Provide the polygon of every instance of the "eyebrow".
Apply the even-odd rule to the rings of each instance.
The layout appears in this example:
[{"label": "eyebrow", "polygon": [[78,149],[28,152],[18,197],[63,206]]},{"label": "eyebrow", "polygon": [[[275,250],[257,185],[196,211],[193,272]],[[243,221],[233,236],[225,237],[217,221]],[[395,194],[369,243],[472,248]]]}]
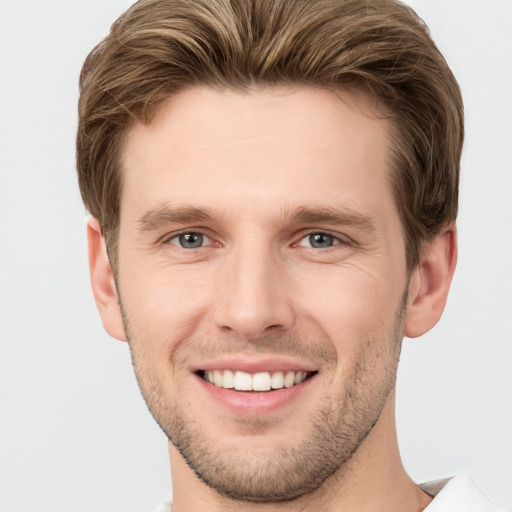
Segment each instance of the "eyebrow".
[{"label": "eyebrow", "polygon": [[219,215],[209,208],[203,208],[192,206],[187,206],[171,207],[167,205],[163,205],[147,211],[137,222],[139,231],[150,231],[159,229],[173,223],[182,224],[197,222],[203,222],[219,218]]},{"label": "eyebrow", "polygon": [[[291,211],[286,206],[283,210],[283,218],[291,224],[319,224],[323,223],[348,226],[354,227],[363,231],[371,232],[377,229],[376,223],[372,217],[348,207],[335,208],[331,207],[299,207]],[[205,222],[221,219],[221,214],[209,208],[198,207],[189,205],[172,207],[165,204],[146,212],[137,223],[139,231],[154,231],[172,224],[185,224],[197,222]]]},{"label": "eyebrow", "polygon": [[371,232],[377,230],[377,224],[371,216],[348,207],[333,208],[331,207],[299,207],[291,213],[285,211],[285,216],[298,223],[314,223],[312,224],[324,223],[354,227],[363,231]]}]

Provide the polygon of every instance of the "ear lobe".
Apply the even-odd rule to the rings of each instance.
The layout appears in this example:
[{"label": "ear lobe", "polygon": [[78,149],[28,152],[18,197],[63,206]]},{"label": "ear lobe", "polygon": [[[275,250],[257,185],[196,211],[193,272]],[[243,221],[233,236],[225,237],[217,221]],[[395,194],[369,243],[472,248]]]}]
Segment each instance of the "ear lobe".
[{"label": "ear lobe", "polygon": [[104,327],[108,334],[112,337],[122,341],[126,341],[126,336],[122,319],[122,316],[112,270],[108,257],[105,243],[100,224],[98,219],[92,218],[88,221],[87,229],[88,247],[90,278],[95,301]]},{"label": "ear lobe", "polygon": [[404,335],[412,338],[420,336],[432,329],[438,322],[444,310],[457,259],[457,236],[456,229],[453,225],[447,227],[426,246],[418,266],[412,273],[409,288],[409,298],[407,310],[404,322]]}]

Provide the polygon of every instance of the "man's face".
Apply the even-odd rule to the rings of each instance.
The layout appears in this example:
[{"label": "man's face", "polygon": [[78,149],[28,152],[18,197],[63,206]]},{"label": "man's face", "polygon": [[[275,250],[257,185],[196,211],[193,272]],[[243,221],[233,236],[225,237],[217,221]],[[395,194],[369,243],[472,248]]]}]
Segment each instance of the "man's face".
[{"label": "man's face", "polygon": [[241,93],[197,88],[180,93],[163,106],[149,126],[135,125],[128,134],[122,161],[124,182],[120,216],[118,289],[137,378],[153,416],[198,476],[222,494],[242,499],[266,501],[287,500],[319,487],[325,479],[342,470],[377,422],[383,409],[392,407],[392,394],[400,349],[407,285],[403,235],[390,184],[389,122],[378,116],[370,99],[310,88],[282,88]]}]

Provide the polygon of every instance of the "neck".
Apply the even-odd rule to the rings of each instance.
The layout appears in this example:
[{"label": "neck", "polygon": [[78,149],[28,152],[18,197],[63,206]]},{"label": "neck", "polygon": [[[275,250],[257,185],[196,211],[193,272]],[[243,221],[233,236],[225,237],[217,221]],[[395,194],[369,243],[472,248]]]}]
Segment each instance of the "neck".
[{"label": "neck", "polygon": [[[355,512],[368,512],[378,510],[382,512],[420,512],[429,504],[432,498],[421,491],[406,473],[400,457],[397,440],[394,407],[394,393],[388,400],[377,423],[348,462],[344,465],[318,489],[292,501],[273,503],[259,503],[243,502],[243,510],[249,512],[302,512],[311,510]],[[197,510],[208,512],[228,512],[240,510],[242,503],[222,496],[199,480],[173,445],[169,443],[173,490],[173,512],[185,512]]]}]

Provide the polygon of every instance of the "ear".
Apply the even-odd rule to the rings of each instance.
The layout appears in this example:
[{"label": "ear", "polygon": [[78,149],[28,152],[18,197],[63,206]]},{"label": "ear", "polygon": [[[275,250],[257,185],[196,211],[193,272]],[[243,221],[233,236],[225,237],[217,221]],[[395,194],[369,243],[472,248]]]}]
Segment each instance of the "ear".
[{"label": "ear", "polygon": [[457,234],[455,225],[451,225],[444,228],[434,240],[425,247],[418,266],[412,273],[409,288],[409,297],[407,310],[404,323],[404,335],[412,338],[420,336],[427,332],[435,326],[441,317],[445,306],[457,259]]},{"label": "ear", "polygon": [[90,276],[92,288],[96,304],[102,320],[104,328],[110,336],[122,341],[126,341],[126,336],[122,319],[122,316],[112,270],[107,254],[105,241],[102,232],[98,219],[92,218],[88,221],[87,230],[89,262]]}]

